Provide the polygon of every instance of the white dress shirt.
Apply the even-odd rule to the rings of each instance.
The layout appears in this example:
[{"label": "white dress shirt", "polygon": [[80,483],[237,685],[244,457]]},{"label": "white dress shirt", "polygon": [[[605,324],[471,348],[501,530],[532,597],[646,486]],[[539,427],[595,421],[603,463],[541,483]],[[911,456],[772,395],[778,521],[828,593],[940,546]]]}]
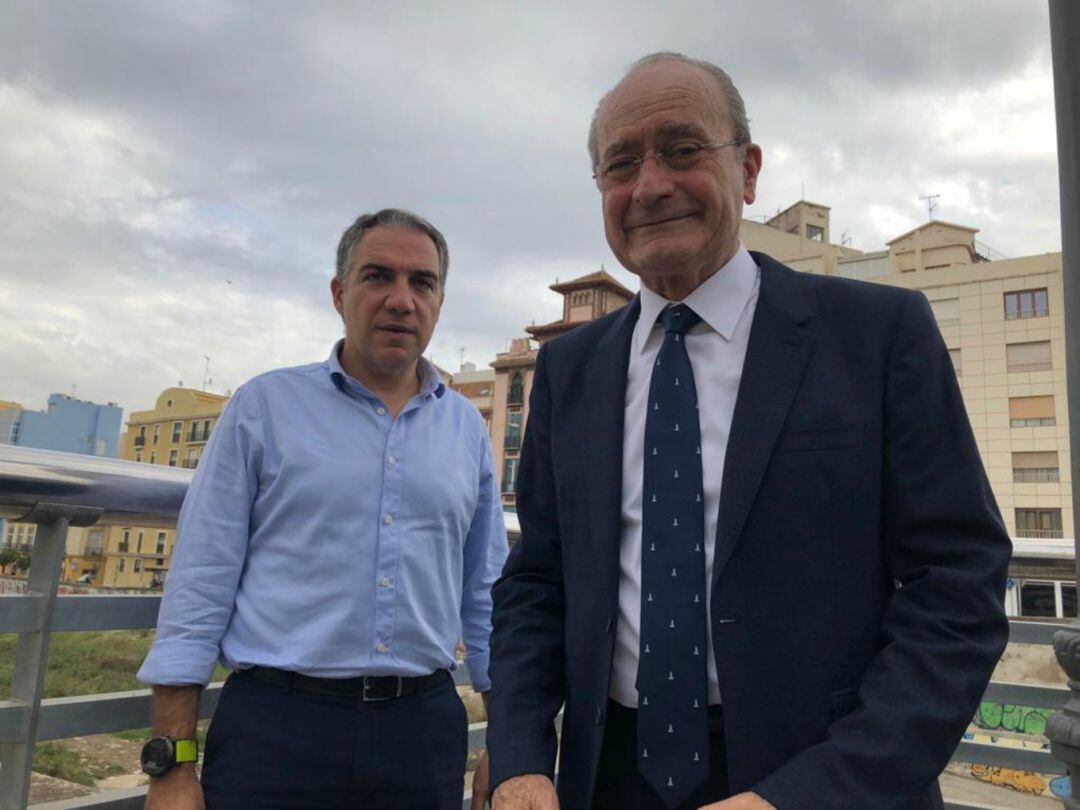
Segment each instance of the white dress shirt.
[{"label": "white dress shirt", "polygon": [[[759,290],[760,270],[742,243],[734,257],[682,301],[702,317],[702,322],[690,330],[685,339],[698,397],[705,503],[704,526],[705,572],[711,581],[723,472],[731,424]],[[646,407],[653,366],[663,340],[663,327],[656,322],[663,309],[674,303],[643,286],[640,291],[641,309],[631,342],[625,403],[620,564],[619,614],[609,697],[626,707],[637,708],[638,697],[635,685],[638,668],[641,588],[642,496]],[[708,671],[710,704],[720,703],[709,616]],[[708,580],[705,585],[707,612],[712,598]]]}]

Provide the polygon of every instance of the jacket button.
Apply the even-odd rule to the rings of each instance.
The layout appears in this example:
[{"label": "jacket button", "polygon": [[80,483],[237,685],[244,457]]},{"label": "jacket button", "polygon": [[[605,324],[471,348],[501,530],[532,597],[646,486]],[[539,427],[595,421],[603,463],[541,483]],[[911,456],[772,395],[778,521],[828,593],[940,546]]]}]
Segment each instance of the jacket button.
[{"label": "jacket button", "polygon": [[602,726],[604,721],[604,716],[602,707],[598,706],[596,710],[596,722],[597,726]]}]

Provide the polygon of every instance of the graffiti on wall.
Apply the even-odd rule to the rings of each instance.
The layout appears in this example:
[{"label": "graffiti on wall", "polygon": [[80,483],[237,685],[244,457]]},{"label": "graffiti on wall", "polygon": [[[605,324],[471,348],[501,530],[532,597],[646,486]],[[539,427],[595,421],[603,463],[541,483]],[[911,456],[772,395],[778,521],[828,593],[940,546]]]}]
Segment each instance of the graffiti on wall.
[{"label": "graffiti on wall", "polygon": [[1054,710],[983,701],[974,721],[975,725],[983,729],[1008,731],[1044,737],[1046,722]]}]

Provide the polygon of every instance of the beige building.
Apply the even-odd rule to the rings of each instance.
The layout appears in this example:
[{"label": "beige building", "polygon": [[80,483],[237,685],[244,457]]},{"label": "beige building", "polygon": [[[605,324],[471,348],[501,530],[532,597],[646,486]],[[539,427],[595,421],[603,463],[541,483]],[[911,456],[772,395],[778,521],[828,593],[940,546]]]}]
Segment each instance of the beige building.
[{"label": "beige building", "polygon": [[473,363],[463,362],[459,372],[451,376],[449,387],[465,396],[478,410],[483,418],[490,438],[492,430],[492,415],[496,372],[490,368],[478,370]]},{"label": "beige building", "polygon": [[[954,364],[967,409],[993,491],[1016,547],[1008,603],[1011,613],[1028,616],[1077,616],[1077,597],[1072,572],[1072,512],[1066,383],[1061,253],[1054,253],[990,261],[976,243],[977,229],[943,221],[929,221],[889,241],[881,251],[865,252],[832,243],[828,207],[801,200],[764,223],[744,219],[740,237],[749,249],[762,251],[800,271],[845,277],[921,290],[927,296]],[[492,435],[506,504],[512,504],[518,450],[525,423],[536,348],[529,339],[519,338],[491,364],[496,370]],[[600,274],[551,288],[564,294],[564,318],[557,323],[525,330],[541,342],[626,302],[632,295],[610,277],[608,306],[590,312],[574,286]]]},{"label": "beige building", "polygon": [[[128,419],[127,430],[121,437],[119,457],[137,462],[195,469],[228,397],[187,388],[168,388],[160,394],[153,410],[133,412]],[[92,583],[112,587],[160,587],[168,570],[175,536],[175,531],[135,526],[118,526],[107,529],[102,542],[100,576]],[[87,546],[92,546],[88,535]]]}]

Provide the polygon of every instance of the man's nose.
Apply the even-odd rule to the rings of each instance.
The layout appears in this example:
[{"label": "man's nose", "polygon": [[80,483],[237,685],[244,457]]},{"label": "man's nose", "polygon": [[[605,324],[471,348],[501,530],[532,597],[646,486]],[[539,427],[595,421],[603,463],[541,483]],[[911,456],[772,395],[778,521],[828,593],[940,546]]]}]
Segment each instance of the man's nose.
[{"label": "man's nose", "polygon": [[673,193],[674,186],[670,172],[661,163],[656,154],[648,154],[639,166],[638,175],[634,183],[633,196],[634,201],[645,206],[649,206]]},{"label": "man's nose", "polygon": [[415,308],[415,303],[413,299],[411,286],[408,278],[397,278],[388,295],[384,303],[387,308],[396,312],[405,313],[411,313]]}]

